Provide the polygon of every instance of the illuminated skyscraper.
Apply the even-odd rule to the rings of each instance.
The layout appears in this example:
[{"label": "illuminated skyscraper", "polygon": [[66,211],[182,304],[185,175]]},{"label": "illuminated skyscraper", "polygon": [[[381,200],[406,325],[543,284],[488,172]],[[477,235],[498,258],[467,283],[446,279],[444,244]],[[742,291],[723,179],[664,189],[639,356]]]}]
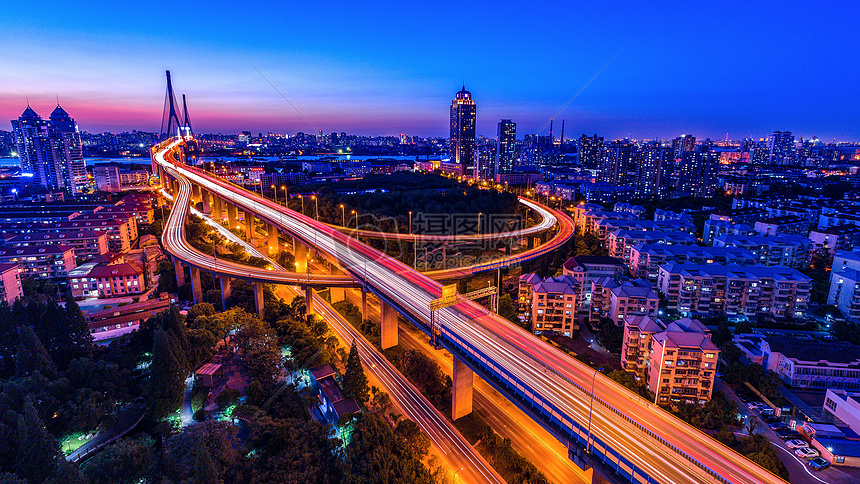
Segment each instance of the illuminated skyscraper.
[{"label": "illuminated skyscraper", "polygon": [[794,156],[794,137],[791,132],[787,131],[783,132],[775,131],[768,141],[768,147],[770,151],[770,163],[775,164],[786,164],[786,159]]},{"label": "illuminated skyscraper", "polygon": [[465,90],[464,84],[462,90],[456,93],[451,105],[450,116],[450,150],[451,162],[462,165],[463,173],[471,173],[475,168],[476,130],[476,107],[470,92]]},{"label": "illuminated skyscraper", "polygon": [[516,154],[516,124],[508,119],[503,119],[498,123],[497,132],[497,141],[495,165],[495,171],[496,175],[513,173]]},{"label": "illuminated skyscraper", "polygon": [[87,184],[87,175],[82,153],[81,137],[74,119],[58,105],[51,114],[48,121],[43,120],[29,105],[19,118],[11,121],[23,173],[32,173],[36,185],[52,190],[66,190],[72,194],[80,193]]}]

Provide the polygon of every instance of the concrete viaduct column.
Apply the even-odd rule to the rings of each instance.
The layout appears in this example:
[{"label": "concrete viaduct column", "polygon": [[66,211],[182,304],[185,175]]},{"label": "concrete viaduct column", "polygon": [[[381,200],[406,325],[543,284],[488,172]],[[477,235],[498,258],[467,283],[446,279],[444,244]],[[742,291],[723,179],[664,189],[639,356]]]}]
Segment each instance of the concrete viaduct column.
[{"label": "concrete viaduct column", "polygon": [[228,216],[228,221],[229,229],[233,229],[237,228],[237,209],[235,205],[229,202],[225,202]]},{"label": "concrete viaduct column", "polygon": [[201,195],[201,188],[199,185],[192,183],[192,202],[196,202],[195,201],[200,199]]},{"label": "concrete viaduct column", "polygon": [[211,217],[215,219],[219,224],[222,220],[222,202],[221,198],[212,194],[212,212]]},{"label": "concrete viaduct column", "polygon": [[362,285],[362,322],[368,319],[367,306],[367,296],[366,287]]},{"label": "concrete viaduct column", "polygon": [[269,254],[274,255],[278,253],[279,249],[278,230],[276,226],[266,223],[267,230]]},{"label": "concrete viaduct column", "polygon": [[222,311],[226,311],[226,300],[230,297],[231,293],[231,278],[224,276],[220,276],[219,278],[221,294]]},{"label": "concrete viaduct column", "polygon": [[194,304],[198,304],[202,302],[202,287],[200,279],[200,269],[191,265],[190,269],[191,275],[192,295],[192,299]]},{"label": "concrete viaduct column", "polygon": [[245,228],[246,239],[249,243],[253,240],[254,230],[254,217],[250,212],[246,210],[244,215],[245,219]]},{"label": "concrete viaduct column", "polygon": [[203,214],[209,214],[212,212],[210,204],[210,194],[206,189],[201,189],[202,208]]},{"label": "concrete viaduct column", "polygon": [[312,301],[313,301],[313,288],[309,285],[305,287],[306,309],[306,316],[310,316],[310,315],[314,314],[313,305]]},{"label": "concrete viaduct column", "polygon": [[453,364],[452,412],[452,419],[456,420],[471,413],[473,402],[473,384],[474,376],[473,371],[457,358],[453,357]]},{"label": "concrete viaduct column", "polygon": [[380,308],[381,312],[380,316],[381,326],[381,348],[384,350],[396,346],[398,343],[398,318],[399,316],[396,310],[380,299]]},{"label": "concrete viaduct column", "polygon": [[[345,289],[341,287],[330,287],[330,295],[331,303],[333,303],[345,300]],[[336,275],[343,274],[335,264],[331,264],[331,274]]]},{"label": "concrete viaduct column", "polygon": [[296,273],[304,273],[308,271],[308,266],[307,247],[297,239],[293,238],[295,269]]},{"label": "concrete viaduct column", "polygon": [[179,259],[174,257],[173,259],[175,272],[175,275],[177,287],[181,286],[185,284],[185,276],[184,269],[182,263]]},{"label": "concrete viaduct column", "polygon": [[264,319],[264,311],[263,282],[254,282],[254,293],[255,307],[257,315],[260,319]]}]

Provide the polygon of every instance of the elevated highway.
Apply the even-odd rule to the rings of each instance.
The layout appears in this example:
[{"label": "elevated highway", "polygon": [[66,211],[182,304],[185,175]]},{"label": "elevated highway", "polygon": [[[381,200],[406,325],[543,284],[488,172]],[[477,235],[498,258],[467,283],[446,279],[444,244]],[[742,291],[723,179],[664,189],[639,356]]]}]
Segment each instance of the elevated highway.
[{"label": "elevated highway", "polygon": [[[593,465],[606,477],[619,482],[662,483],[784,483],[779,478],[696,429],[629,391],[593,369],[539,340],[529,333],[471,301],[462,300],[453,306],[437,311],[435,318],[439,341],[454,355],[454,418],[471,410],[471,384],[474,370],[508,395],[569,448],[571,457],[585,465]],[[175,139],[154,148],[153,161],[182,193],[183,180],[249,213],[337,261],[351,278],[380,299],[383,313],[393,310],[429,334],[430,328],[430,302],[441,296],[441,284],[410,267],[323,224],[176,161],[177,151],[183,140]],[[180,234],[174,234],[163,239],[170,253],[179,255]],[[386,332],[396,331],[397,319],[395,314],[392,328],[389,316],[382,317],[382,341],[385,348]],[[232,277],[246,278],[247,269],[221,267]],[[272,277],[268,282],[294,284]]]}]

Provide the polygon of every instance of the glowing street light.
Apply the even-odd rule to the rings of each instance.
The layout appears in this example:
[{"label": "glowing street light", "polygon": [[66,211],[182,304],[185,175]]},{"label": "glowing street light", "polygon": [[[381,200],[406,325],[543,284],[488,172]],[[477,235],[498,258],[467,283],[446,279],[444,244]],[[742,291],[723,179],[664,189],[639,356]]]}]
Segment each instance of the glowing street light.
[{"label": "glowing street light", "polygon": [[342,210],[342,226],[345,226],[345,208],[343,204],[340,204],[339,206]]},{"label": "glowing street light", "polygon": [[274,190],[274,200],[277,205],[277,192],[276,187],[275,185],[271,185],[270,188]]}]

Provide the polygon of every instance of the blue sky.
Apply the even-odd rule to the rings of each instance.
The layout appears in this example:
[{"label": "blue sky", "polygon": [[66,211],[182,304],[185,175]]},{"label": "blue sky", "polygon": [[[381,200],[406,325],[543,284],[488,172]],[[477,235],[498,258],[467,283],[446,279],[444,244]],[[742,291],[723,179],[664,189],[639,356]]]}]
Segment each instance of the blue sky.
[{"label": "blue sky", "polygon": [[164,69],[171,69],[177,94],[186,93],[196,132],[309,132],[313,130],[242,57],[247,56],[320,130],[366,134],[447,135],[449,101],[464,79],[478,106],[478,133],[492,137],[500,117],[516,120],[520,135],[537,131],[613,54],[619,56],[556,119],[555,132],[564,118],[567,136],[593,132],[610,137],[665,138],[685,133],[714,138],[762,137],[777,129],[829,140],[860,140],[857,29],[860,7],[848,2],[646,2],[443,2],[421,2],[175,2],[168,11],[158,9],[169,2],[67,2],[13,3],[4,7],[4,27],[0,32],[0,114],[11,120],[23,111],[26,96],[37,111],[47,116],[57,97],[85,131],[158,130],[164,96]]}]

